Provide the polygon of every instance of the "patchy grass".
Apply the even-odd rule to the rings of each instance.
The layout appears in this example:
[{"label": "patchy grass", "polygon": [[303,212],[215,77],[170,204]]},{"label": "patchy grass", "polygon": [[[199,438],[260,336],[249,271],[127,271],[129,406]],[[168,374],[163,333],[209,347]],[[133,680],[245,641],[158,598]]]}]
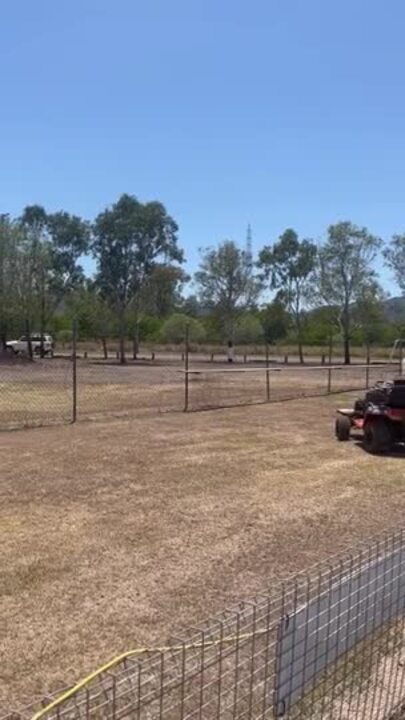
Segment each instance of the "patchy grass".
[{"label": "patchy grass", "polygon": [[0,630],[4,660],[0,674],[0,708],[6,711],[18,703],[67,685],[120,651],[166,639],[169,634],[262,589],[271,587],[273,582],[366,537],[402,523],[405,504],[405,456],[370,457],[355,443],[337,443],[333,436],[334,409],[342,397],[314,399],[186,415],[178,413],[43,429],[0,435],[0,541],[3,555],[0,572]]}]

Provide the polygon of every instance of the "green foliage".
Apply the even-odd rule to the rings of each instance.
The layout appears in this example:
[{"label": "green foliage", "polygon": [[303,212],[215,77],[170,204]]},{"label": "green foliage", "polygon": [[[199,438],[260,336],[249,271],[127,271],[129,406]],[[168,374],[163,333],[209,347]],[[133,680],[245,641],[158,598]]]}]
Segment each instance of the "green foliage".
[{"label": "green foliage", "polygon": [[130,305],[138,311],[141,295],[156,268],[159,258],[163,256],[166,260],[183,261],[183,256],[177,245],[177,225],[160,202],[140,203],[136,197],[124,194],[117,202],[98,215],[93,226],[93,238],[92,251],[97,263],[96,282],[102,297],[117,316],[119,325],[121,363],[125,361],[125,352],[124,341],[126,330],[126,314]]},{"label": "green foliage", "polygon": [[339,327],[336,321],[336,314],[334,309],[327,307],[319,307],[307,314],[304,327],[303,339],[305,344],[312,345],[327,345],[330,341],[339,331]]},{"label": "green foliage", "polygon": [[162,328],[163,322],[161,319],[153,316],[143,316],[139,323],[139,337],[140,341],[148,340],[151,341],[158,340],[161,328]]},{"label": "green foliage", "polygon": [[291,324],[291,317],[285,308],[284,304],[277,300],[276,300],[268,304],[259,312],[259,318],[264,332],[264,336],[267,343],[272,344],[277,342],[286,338]]},{"label": "green foliage", "polygon": [[67,344],[72,342],[73,338],[73,331],[68,329],[63,329],[65,330],[61,330],[56,333],[56,340],[63,345]]},{"label": "green foliage", "polygon": [[199,319],[205,330],[206,336],[206,340],[211,343],[218,344],[222,344],[224,339],[223,326],[221,320],[217,315],[213,314],[207,314]]},{"label": "green foliage", "polygon": [[180,298],[178,307],[179,311],[185,314],[193,317],[197,317],[200,313],[201,308],[198,297],[194,295],[191,295],[185,298]]},{"label": "green foliage", "polygon": [[49,320],[47,328],[54,337],[58,337],[59,333],[72,330],[72,318],[66,312],[62,314],[63,313],[58,312]]},{"label": "green foliage", "polygon": [[353,326],[353,308],[370,288],[376,288],[375,272],[372,268],[372,263],[380,246],[381,240],[370,234],[366,228],[361,228],[348,222],[341,222],[335,225],[331,225],[328,230],[328,239],[319,252],[319,262],[316,279],[317,293],[314,297],[317,301],[321,301],[329,307],[334,309],[336,321],[339,325],[343,339],[345,363],[350,363],[350,343]]},{"label": "green foliage", "polygon": [[[64,211],[49,213],[40,205],[27,206],[17,220],[0,214],[0,350],[12,336],[34,331],[51,333],[55,337],[70,337],[73,318],[77,320],[80,339],[98,339],[107,355],[107,339],[119,337],[123,358],[125,337],[131,338],[135,355],[139,342],[163,339],[168,342],[183,342],[185,322],[190,322],[190,341],[222,343],[228,339],[241,343],[295,341],[302,350],[302,343],[327,346],[330,337],[343,339],[346,361],[350,361],[350,344],[392,344],[393,340],[405,334],[405,316],[400,302],[393,299],[389,308],[378,284],[373,262],[382,242],[366,230],[345,221],[329,227],[327,239],[318,249],[310,240],[300,240],[294,230],[288,228],[273,245],[264,247],[258,257],[262,276],[255,274],[249,242],[245,251],[229,240],[202,251],[200,269],[195,275],[197,295],[182,297],[182,290],[189,278],[177,264],[183,257],[177,243],[177,226],[160,202],[142,203],[132,196],[124,194],[117,202],[98,215],[92,227],[80,218]],[[405,293],[405,234],[394,235],[383,254],[401,289]],[[94,281],[85,278],[79,261],[91,248],[98,269]],[[265,279],[276,298],[259,311],[256,306]]]},{"label": "green foliage", "polygon": [[393,271],[396,280],[403,294],[405,294],[405,234],[397,234],[393,236],[389,246],[385,249],[384,254],[387,266]]},{"label": "green foliage", "polygon": [[251,314],[247,314],[240,317],[236,322],[234,336],[236,344],[244,344],[248,345],[263,342],[264,336],[264,331],[259,318]]},{"label": "green foliage", "polygon": [[0,344],[0,351],[5,348],[6,342],[9,334],[18,324],[19,317],[18,297],[16,281],[18,249],[19,241],[19,231],[14,222],[6,215],[0,215]]},{"label": "green foliage", "polygon": [[225,241],[216,248],[209,248],[202,252],[201,256],[200,269],[194,276],[198,287],[200,300],[204,307],[213,311],[220,321],[224,332],[228,339],[233,340],[236,317],[245,311],[253,307],[260,293],[260,283],[253,273],[250,252],[242,250],[232,241]]},{"label": "green foliage", "polygon": [[297,233],[292,229],[287,229],[273,246],[266,246],[259,255],[259,266],[263,269],[265,278],[269,279],[271,289],[278,291],[277,299],[284,304],[290,315],[295,327],[300,358],[303,362],[302,342],[303,338],[303,307],[310,288],[310,279],[314,270],[317,251],[315,244],[309,240],[299,241]]},{"label": "green foliage", "polygon": [[184,283],[189,279],[185,272],[180,267],[171,265],[157,264],[152,271],[143,288],[138,305],[138,312],[146,314],[150,316],[154,315],[161,319],[167,317],[172,313],[181,305],[181,290]]},{"label": "green foliage", "polygon": [[165,321],[161,329],[160,334],[161,339],[165,342],[178,344],[184,342],[186,334],[186,327],[188,324],[189,330],[189,338],[190,342],[199,343],[205,340],[206,335],[204,327],[198,320],[189,317],[183,314],[178,313],[173,315]]},{"label": "green foliage", "polygon": [[384,318],[383,303],[385,296],[376,282],[372,282],[363,288],[362,294],[358,298],[355,306],[352,310],[354,329],[352,336],[353,341],[359,341],[363,344],[370,345],[381,341],[383,334],[385,322]]},{"label": "green foliage", "polygon": [[96,286],[93,282],[89,281],[67,300],[67,306],[68,315],[71,323],[75,319],[77,323],[78,330],[78,334],[81,339],[91,339],[102,340],[116,335],[117,330],[116,319],[114,314],[111,309],[101,296]]},{"label": "green foliage", "polygon": [[41,313],[45,313],[45,317],[39,319],[45,322],[54,311],[61,299],[83,282],[84,277],[82,269],[78,263],[79,258],[87,252],[89,244],[89,225],[80,218],[63,211],[49,214],[39,205],[25,207],[19,222],[24,234],[26,252],[29,256],[32,275],[32,285],[30,289]]}]

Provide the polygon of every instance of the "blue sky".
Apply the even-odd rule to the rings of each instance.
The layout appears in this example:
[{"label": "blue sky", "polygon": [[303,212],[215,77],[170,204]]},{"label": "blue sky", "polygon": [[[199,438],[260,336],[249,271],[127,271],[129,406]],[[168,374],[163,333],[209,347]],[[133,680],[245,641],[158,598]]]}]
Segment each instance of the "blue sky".
[{"label": "blue sky", "polygon": [[[405,110],[403,36],[405,5],[402,0],[218,0],[16,0],[1,4],[0,74],[2,110],[0,114],[1,142],[0,211],[17,215],[25,204],[39,202],[51,210],[63,208],[90,219],[123,192],[135,193],[141,200],[160,199],[180,225],[180,244],[185,248],[189,271],[196,269],[199,248],[229,237],[244,243],[247,224],[251,222],[255,249],[273,240],[289,225],[301,235],[321,240],[329,223],[348,218],[387,238],[393,233],[405,231]],[[396,289],[384,271],[384,286],[395,295]]]}]

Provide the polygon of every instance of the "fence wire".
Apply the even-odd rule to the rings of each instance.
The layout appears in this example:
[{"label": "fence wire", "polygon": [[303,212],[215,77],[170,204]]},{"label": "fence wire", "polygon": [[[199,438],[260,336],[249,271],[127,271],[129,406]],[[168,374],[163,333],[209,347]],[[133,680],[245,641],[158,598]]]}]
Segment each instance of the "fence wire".
[{"label": "fence wire", "polygon": [[405,532],[401,530],[363,547],[356,552],[320,565],[308,573],[298,575],[274,590],[243,602],[172,640],[166,647],[144,652],[139,656],[129,654],[91,677],[49,708],[51,697],[8,715],[2,720],[27,720],[33,717],[48,720],[196,720],[234,720],[282,717],[292,719],[371,720],[400,719],[405,699]]},{"label": "fence wire", "polygon": [[72,361],[68,359],[37,359],[31,362],[23,358],[2,359],[0,363],[0,429],[9,429],[70,422],[72,418],[73,400]]},{"label": "fence wire", "polygon": [[366,389],[380,380],[389,380],[399,374],[398,364],[381,365],[321,366],[316,367],[304,366],[296,366],[276,367],[272,364],[267,370],[264,366],[252,368],[237,367],[216,369],[192,368],[185,373],[188,386],[185,402],[185,410],[200,410],[249,405],[325,395],[335,393]]},{"label": "fence wire", "polygon": [[77,403],[75,416],[73,387],[74,383],[73,358],[36,359],[32,362],[22,358],[13,358],[0,362],[0,429],[6,430],[16,428],[68,423],[75,419],[82,420],[135,416],[149,411],[156,412],[181,411],[183,402],[182,378],[174,367],[150,363],[122,365],[78,358],[76,362]]},{"label": "fence wire", "polygon": [[[122,417],[134,417],[150,412],[160,413],[185,410],[203,410],[265,403],[353,390],[362,390],[380,380],[392,379],[398,372],[398,364],[376,365],[329,366],[313,367],[309,366],[255,367],[236,366],[207,369],[207,364],[197,365],[185,372],[178,367],[150,360],[122,366],[113,361],[77,358],[75,375],[72,357],[51,359],[37,359],[33,362],[21,359],[0,362],[0,429],[6,429],[71,422],[75,419],[82,420]],[[77,393],[72,392],[75,380]]]}]

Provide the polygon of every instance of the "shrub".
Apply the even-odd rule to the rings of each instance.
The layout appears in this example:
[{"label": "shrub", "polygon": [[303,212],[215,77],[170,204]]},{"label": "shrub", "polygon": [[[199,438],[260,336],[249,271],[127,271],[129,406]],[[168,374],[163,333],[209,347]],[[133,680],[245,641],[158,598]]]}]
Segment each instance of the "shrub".
[{"label": "shrub", "polygon": [[203,325],[197,320],[186,315],[178,313],[173,315],[164,322],[160,332],[161,339],[165,342],[178,344],[185,341],[186,327],[188,323],[189,328],[189,340],[196,343],[203,342],[206,334]]}]

